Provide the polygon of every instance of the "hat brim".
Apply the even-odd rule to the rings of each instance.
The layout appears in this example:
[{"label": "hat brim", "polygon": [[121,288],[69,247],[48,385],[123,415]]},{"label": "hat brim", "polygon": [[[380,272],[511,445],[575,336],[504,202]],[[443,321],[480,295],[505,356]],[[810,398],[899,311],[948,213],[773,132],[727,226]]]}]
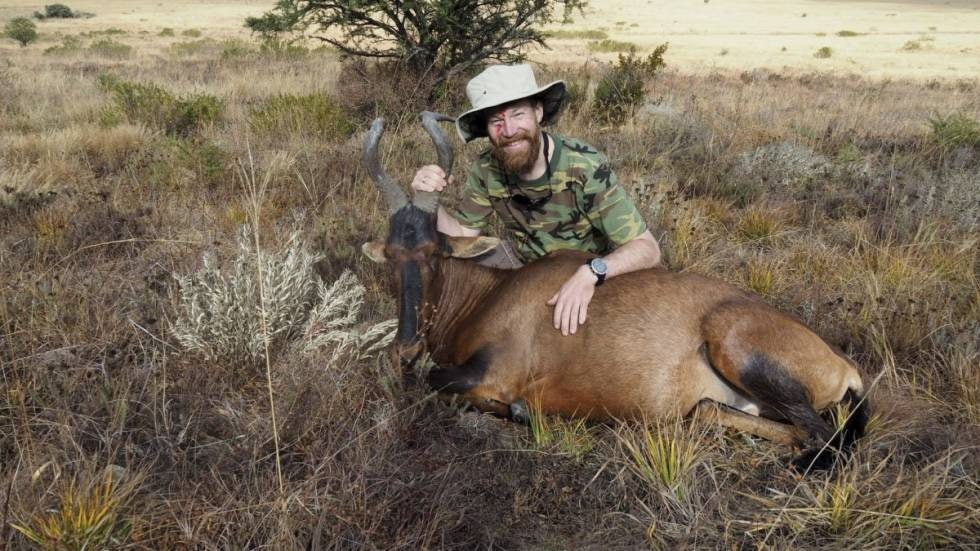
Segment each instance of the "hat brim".
[{"label": "hat brim", "polygon": [[556,118],[564,104],[567,94],[566,84],[561,79],[548,84],[531,94],[522,94],[515,97],[505,98],[496,103],[468,111],[458,116],[456,120],[456,127],[459,135],[464,142],[468,142],[478,138],[487,136],[484,113],[489,109],[524,99],[538,99],[542,101],[543,109],[542,127],[551,124]]}]

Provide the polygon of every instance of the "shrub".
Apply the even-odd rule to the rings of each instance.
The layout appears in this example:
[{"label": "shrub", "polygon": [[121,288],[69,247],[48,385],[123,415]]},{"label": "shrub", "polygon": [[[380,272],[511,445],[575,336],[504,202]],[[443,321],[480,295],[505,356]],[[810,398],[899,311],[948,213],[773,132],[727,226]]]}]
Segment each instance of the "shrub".
[{"label": "shrub", "polygon": [[861,36],[864,34],[853,31],[847,30],[842,30],[836,33],[836,35],[840,37],[852,37]]},{"label": "shrub", "polygon": [[901,49],[903,51],[916,51],[922,48],[920,41],[910,40],[903,45]]},{"label": "shrub", "polygon": [[20,43],[21,47],[25,47],[30,43],[35,41],[38,37],[35,24],[27,18],[23,17],[19,17],[11,20],[4,26],[5,35],[10,38]]},{"label": "shrub", "polygon": [[201,37],[204,34],[200,30],[196,29],[188,29],[181,32],[182,36],[197,38]]},{"label": "shrub", "polygon": [[106,38],[92,43],[89,47],[89,51],[98,56],[113,59],[123,59],[128,58],[131,54],[133,49],[131,46]]},{"label": "shrub", "polygon": [[121,118],[133,123],[140,123],[159,128],[168,134],[180,136],[187,136],[204,125],[219,120],[224,108],[224,101],[212,95],[202,94],[178,97],[160,87],[153,84],[124,81],[112,75],[101,75],[98,82],[102,89],[112,94],[115,109],[103,114],[103,121],[110,124],[114,120]]},{"label": "shrub", "polygon": [[82,48],[82,41],[77,37],[69,35],[64,37],[61,45],[49,47],[43,51],[44,55],[68,55],[80,52]]},{"label": "shrub", "polygon": [[604,39],[605,40],[590,42],[588,46],[589,51],[599,53],[622,52],[635,52],[637,48],[635,44],[629,42]]},{"label": "shrub", "polygon": [[942,147],[948,149],[959,147],[980,147],[980,122],[963,114],[954,114],[944,117],[937,114],[929,118],[929,124],[932,130],[932,138]]},{"label": "shrub", "polygon": [[817,50],[813,55],[815,58],[822,59],[830,58],[833,52],[831,48],[825,46]]},{"label": "shrub", "polygon": [[282,95],[271,98],[252,111],[249,120],[252,129],[257,133],[271,137],[284,138],[290,135],[300,135],[310,138],[319,138],[329,140],[338,140],[346,138],[354,129],[346,111],[331,98],[322,92],[304,96]]},{"label": "shrub", "polygon": [[557,30],[546,33],[546,38],[557,39],[580,39],[603,40],[608,38],[608,34],[604,31],[600,30],[591,29],[589,30]]},{"label": "shrub", "polygon": [[253,53],[253,49],[244,41],[239,39],[230,39],[222,42],[221,59],[243,58]]},{"label": "shrub", "polygon": [[163,28],[158,35],[158,36],[163,37],[171,37],[175,36],[175,33],[173,28]]},{"label": "shrub", "polygon": [[379,323],[362,332],[353,328],[362,307],[365,290],[351,272],[344,272],[331,286],[317,279],[314,265],[320,258],[309,251],[297,233],[293,234],[282,251],[256,251],[249,226],[244,224],[239,236],[239,254],[233,259],[231,269],[221,270],[210,256],[204,256],[204,266],[195,274],[177,277],[181,293],[177,319],[171,328],[172,333],[185,349],[202,353],[205,357],[235,360],[257,361],[266,357],[266,349],[279,348],[293,340],[303,351],[312,352],[330,345],[357,354],[374,354],[390,342],[393,325],[390,321]]},{"label": "shrub", "polygon": [[632,50],[627,56],[620,53],[618,63],[598,81],[592,106],[600,118],[608,122],[622,122],[630,112],[644,100],[645,96],[644,84],[646,80],[653,77],[665,64],[663,57],[668,47],[666,43],[657,47],[645,60],[637,57]]},{"label": "shrub", "polygon": [[77,16],[68,5],[55,3],[57,4],[45,5],[45,16],[48,18],[73,18]]},{"label": "shrub", "polygon": [[182,42],[178,42],[171,45],[171,49],[176,55],[188,57],[200,54],[206,51],[211,47],[215,45],[214,41],[210,39],[201,39],[199,40]]}]

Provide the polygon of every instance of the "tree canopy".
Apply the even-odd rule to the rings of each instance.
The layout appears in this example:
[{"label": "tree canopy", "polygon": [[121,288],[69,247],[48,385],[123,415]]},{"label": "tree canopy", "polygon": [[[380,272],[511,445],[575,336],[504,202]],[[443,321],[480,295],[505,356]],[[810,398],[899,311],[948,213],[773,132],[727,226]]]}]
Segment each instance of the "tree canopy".
[{"label": "tree canopy", "polygon": [[567,20],[574,11],[583,9],[588,0],[279,0],[275,8],[260,17],[248,17],[246,26],[268,38],[279,38],[286,33],[302,33],[330,44],[347,55],[370,58],[403,60],[419,71],[429,71],[440,81],[486,61],[509,63],[524,60],[527,47],[534,45],[544,46],[546,34],[539,28],[557,19]]}]

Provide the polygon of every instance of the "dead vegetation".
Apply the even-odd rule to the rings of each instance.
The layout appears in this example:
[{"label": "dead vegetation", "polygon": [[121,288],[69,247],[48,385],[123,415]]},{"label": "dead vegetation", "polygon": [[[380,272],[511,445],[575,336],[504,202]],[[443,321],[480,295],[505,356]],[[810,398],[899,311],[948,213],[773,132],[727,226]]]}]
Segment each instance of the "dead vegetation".
[{"label": "dead vegetation", "polygon": [[[369,119],[381,111],[390,117],[384,162],[402,180],[435,156],[413,115],[398,110],[415,104],[368,67],[343,69],[331,52],[250,52],[231,63],[216,63],[220,50],[146,57],[138,49],[126,59],[24,55],[0,65],[0,170],[0,484],[0,540],[12,547],[100,545],[121,548],[681,548],[969,548],[980,531],[980,442],[978,237],[980,154],[976,141],[978,82],[879,81],[762,71],[695,76],[666,72],[649,85],[650,99],[621,126],[602,126],[589,101],[601,66],[551,65],[548,76],[568,79],[581,96],[556,128],[607,151],[660,238],[670,267],[709,273],[755,291],[804,320],[856,360],[875,385],[872,431],[839,477],[799,479],[784,467],[790,450],[688,419],[608,426],[539,417],[529,429],[452,408],[402,380],[368,335],[395,312],[382,271],[359,256],[360,243],[385,233],[385,211],[360,166],[360,139]],[[351,319],[304,313],[270,341],[252,284],[222,286],[226,333],[255,350],[242,357],[185,349],[173,328],[188,329],[187,278],[264,266],[270,269],[300,242],[305,278],[297,303],[358,311]],[[345,278],[365,287],[344,300],[311,294]],[[460,113],[462,97],[448,93],[438,109]],[[245,257],[239,237],[244,223],[257,230]],[[309,319],[318,322],[314,352],[303,345]],[[248,305],[248,323],[234,328],[235,309]],[[162,102],[153,109],[125,109],[140,102]],[[208,98],[204,109],[187,107],[193,98]],[[474,146],[460,153],[463,164],[478,152]]]}]

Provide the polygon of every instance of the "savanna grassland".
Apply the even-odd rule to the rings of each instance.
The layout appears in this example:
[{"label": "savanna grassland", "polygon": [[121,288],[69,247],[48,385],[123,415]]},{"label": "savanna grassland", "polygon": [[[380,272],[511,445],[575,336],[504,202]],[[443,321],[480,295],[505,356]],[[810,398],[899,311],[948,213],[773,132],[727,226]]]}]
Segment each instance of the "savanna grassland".
[{"label": "savanna grassland", "polygon": [[[865,375],[876,414],[852,461],[835,476],[800,477],[785,466],[794,451],[692,419],[606,425],[538,417],[530,428],[460,410],[404,379],[382,351],[396,309],[385,270],[361,257],[360,245],[386,233],[386,210],[360,163],[362,134],[377,114],[388,118],[382,153],[388,172],[406,183],[417,167],[436,158],[415,114],[425,106],[456,114],[467,107],[460,80],[431,105],[418,78],[394,68],[344,62],[329,48],[259,44],[234,25],[207,27],[193,13],[131,19],[93,7],[93,19],[38,23],[41,38],[24,49],[5,39],[0,50],[0,541],[9,547],[193,549],[475,549],[797,548],[828,549],[975,548],[980,532],[980,287],[977,276],[980,253],[980,84],[975,75],[866,78],[840,72],[762,68],[685,71],[671,65],[646,82],[647,99],[621,123],[611,123],[592,98],[618,52],[576,61],[547,58],[538,80],[567,79],[574,96],[555,130],[590,142],[607,153],[658,237],[669,268],[710,274],[755,292],[803,320],[856,361]],[[474,158],[479,147],[457,144],[458,168]]]}]

